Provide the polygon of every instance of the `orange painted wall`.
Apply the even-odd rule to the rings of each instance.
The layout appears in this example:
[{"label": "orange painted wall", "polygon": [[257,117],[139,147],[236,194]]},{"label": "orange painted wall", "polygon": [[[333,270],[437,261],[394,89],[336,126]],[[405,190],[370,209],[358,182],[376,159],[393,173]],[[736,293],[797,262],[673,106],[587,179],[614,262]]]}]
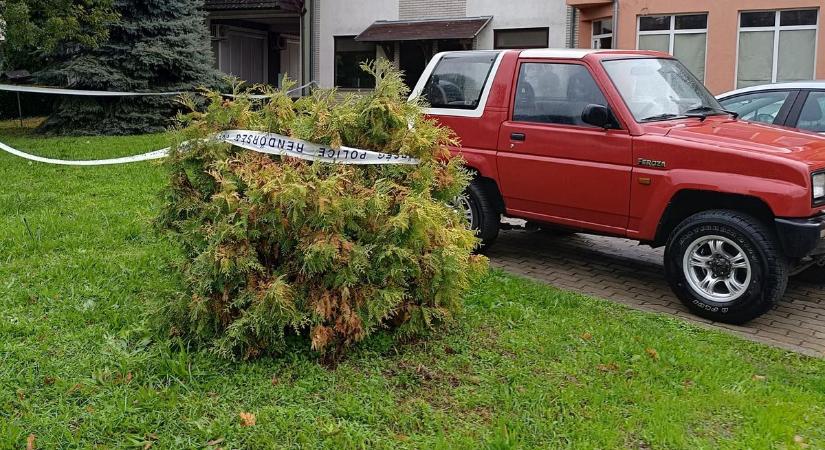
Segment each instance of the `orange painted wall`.
[{"label": "orange painted wall", "polygon": [[608,4],[608,5],[579,9],[579,27],[578,31],[579,37],[579,48],[587,48],[591,47],[592,26],[592,21],[613,16],[614,8],[612,4]]},{"label": "orange painted wall", "polygon": [[[825,79],[825,8],[825,0],[617,0],[619,4],[618,9],[618,21],[614,21],[614,48],[635,49],[636,45],[637,17],[641,15],[674,14],[708,12],[707,58],[705,83],[713,93],[718,94],[734,88],[736,76],[736,66],[738,35],[738,19],[740,11],[789,9],[800,8],[819,8],[819,22],[816,65],[816,79]],[[591,27],[590,20],[613,16],[613,5],[600,5],[592,7],[582,7],[579,11],[579,46],[585,48],[590,46]]]}]

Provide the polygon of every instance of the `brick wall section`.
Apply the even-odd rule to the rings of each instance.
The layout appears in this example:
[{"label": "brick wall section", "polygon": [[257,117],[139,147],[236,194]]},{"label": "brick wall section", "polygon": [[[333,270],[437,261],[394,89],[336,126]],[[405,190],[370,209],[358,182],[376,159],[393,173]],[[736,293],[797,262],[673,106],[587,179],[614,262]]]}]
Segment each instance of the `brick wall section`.
[{"label": "brick wall section", "polygon": [[628,240],[580,235],[568,236],[552,236],[544,232],[504,231],[489,251],[492,266],[567,290],[620,303],[636,309],[672,315],[700,325],[733,333],[748,339],[813,356],[825,357],[825,287],[792,280],[784,299],[775,309],[743,326],[715,323],[692,315],[672,293],[665,279],[662,264],[662,249],[652,249]]},{"label": "brick wall section", "polygon": [[466,17],[466,0],[399,0],[399,19],[404,20],[427,19],[462,17]]},{"label": "brick wall section", "polygon": [[575,30],[577,20],[576,9],[568,6],[567,9],[567,16],[565,30],[565,40],[567,48],[578,48],[578,33],[576,29]]}]

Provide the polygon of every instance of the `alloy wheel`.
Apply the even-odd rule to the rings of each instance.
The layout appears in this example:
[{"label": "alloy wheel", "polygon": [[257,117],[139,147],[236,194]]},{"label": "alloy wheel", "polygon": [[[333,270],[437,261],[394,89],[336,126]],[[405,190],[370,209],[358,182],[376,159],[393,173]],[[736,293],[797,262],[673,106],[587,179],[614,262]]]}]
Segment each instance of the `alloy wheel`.
[{"label": "alloy wheel", "polygon": [[469,229],[476,229],[477,223],[471,202],[468,194],[465,193],[458,196],[454,199],[453,203],[455,210],[461,214],[466,218]]},{"label": "alloy wheel", "polygon": [[746,253],[738,244],[725,237],[712,235],[699,237],[688,247],[683,260],[683,268],[685,276],[692,289],[707,300],[720,303],[726,303],[734,301],[744,295],[750,284],[752,277],[752,265]]}]

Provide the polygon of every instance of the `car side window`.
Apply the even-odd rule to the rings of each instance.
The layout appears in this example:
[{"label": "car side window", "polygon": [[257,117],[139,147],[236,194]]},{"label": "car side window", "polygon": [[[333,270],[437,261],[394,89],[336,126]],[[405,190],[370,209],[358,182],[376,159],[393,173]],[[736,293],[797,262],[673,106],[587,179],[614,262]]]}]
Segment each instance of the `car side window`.
[{"label": "car side window", "polygon": [[804,105],[801,111],[797,126],[798,128],[821,133],[825,131],[825,92],[810,92]]},{"label": "car side window", "polygon": [[588,104],[607,106],[606,99],[585,66],[573,64],[534,63],[523,63],[520,68],[514,105],[513,121],[583,126],[592,127],[581,120],[582,112]]},{"label": "car side window", "polygon": [[774,124],[779,112],[789,96],[789,91],[770,91],[766,92],[758,92],[732,97],[719,102],[727,110],[738,113],[740,118],[744,120],[759,122],[770,124]]},{"label": "car side window", "polygon": [[465,52],[453,54],[447,54],[440,60],[430,76],[421,94],[432,107],[450,109],[476,109],[479,105],[488,78],[499,53],[495,52]]}]

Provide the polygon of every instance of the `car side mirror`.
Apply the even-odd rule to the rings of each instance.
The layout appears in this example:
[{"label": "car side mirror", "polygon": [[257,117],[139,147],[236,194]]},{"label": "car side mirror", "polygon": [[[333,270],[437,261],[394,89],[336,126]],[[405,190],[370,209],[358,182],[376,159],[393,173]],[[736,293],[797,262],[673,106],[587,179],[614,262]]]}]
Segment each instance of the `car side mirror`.
[{"label": "car side mirror", "polygon": [[595,104],[589,104],[584,109],[581,116],[581,120],[586,124],[601,128],[607,129],[613,127],[613,121],[609,110],[606,106]]}]

